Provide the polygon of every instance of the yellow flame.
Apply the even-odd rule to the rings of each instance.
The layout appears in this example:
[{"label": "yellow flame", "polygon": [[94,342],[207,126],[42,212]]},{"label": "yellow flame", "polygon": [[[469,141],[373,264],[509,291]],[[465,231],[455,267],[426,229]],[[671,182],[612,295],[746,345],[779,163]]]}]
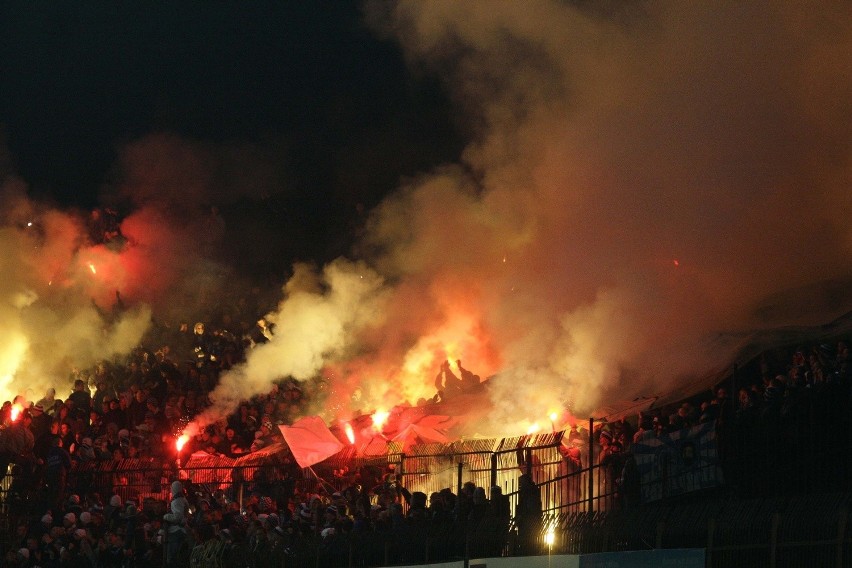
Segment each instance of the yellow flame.
[{"label": "yellow flame", "polygon": [[554,532],[552,528],[550,528],[545,535],[544,540],[545,544],[549,547],[550,547],[554,544],[555,540],[555,536]]},{"label": "yellow flame", "polygon": [[93,263],[89,263],[88,265],[92,273],[95,274],[97,273],[96,269]]},{"label": "yellow flame", "polygon": [[179,436],[176,441],[176,448],[178,452],[182,451],[182,450],[186,443],[189,439],[189,436],[186,434],[182,434],[184,435]]},{"label": "yellow flame", "polygon": [[355,442],[355,437],[353,429],[350,423],[345,423],[344,428],[346,436],[350,443],[350,444],[354,444]]},{"label": "yellow flame", "polygon": [[549,416],[551,422],[556,422],[558,415],[556,412],[552,412]]},{"label": "yellow flame", "polygon": [[389,417],[390,413],[386,411],[377,410],[372,416],[373,426],[377,431],[381,431],[383,426],[387,421]]},{"label": "yellow flame", "polygon": [[15,403],[11,409],[10,417],[12,422],[17,421],[24,407],[18,403]]}]

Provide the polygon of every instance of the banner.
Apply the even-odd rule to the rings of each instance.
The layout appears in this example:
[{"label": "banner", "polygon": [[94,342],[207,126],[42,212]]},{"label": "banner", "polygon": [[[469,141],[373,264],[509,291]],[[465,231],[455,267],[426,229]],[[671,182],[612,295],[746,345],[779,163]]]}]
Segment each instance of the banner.
[{"label": "banner", "polygon": [[284,438],[299,466],[303,468],[307,468],[336,454],[344,448],[343,444],[334,436],[320,417],[313,416],[300,419],[290,426],[279,425],[279,427]]},{"label": "banner", "polygon": [[644,436],[631,447],[641,479],[642,502],[649,502],[667,497],[718,486],[723,481],[718,465],[716,440],[715,421],[689,428],[658,436],[652,431],[646,432]]}]

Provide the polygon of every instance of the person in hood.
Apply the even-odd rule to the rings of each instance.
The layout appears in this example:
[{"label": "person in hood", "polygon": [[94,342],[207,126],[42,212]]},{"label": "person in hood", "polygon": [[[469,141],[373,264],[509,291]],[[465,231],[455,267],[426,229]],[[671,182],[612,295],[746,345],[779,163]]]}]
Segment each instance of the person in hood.
[{"label": "person in hood", "polygon": [[183,484],[179,481],[174,481],[171,486],[171,492],[170,511],[163,516],[163,520],[167,523],[166,539],[166,562],[167,566],[174,566],[179,552],[186,538],[187,531],[188,511],[189,504],[184,494]]}]

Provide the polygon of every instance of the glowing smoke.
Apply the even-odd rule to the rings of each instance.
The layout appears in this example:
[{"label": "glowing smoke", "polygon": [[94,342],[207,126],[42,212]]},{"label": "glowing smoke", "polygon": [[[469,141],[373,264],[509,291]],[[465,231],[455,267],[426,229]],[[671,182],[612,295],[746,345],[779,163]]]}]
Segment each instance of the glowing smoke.
[{"label": "glowing smoke", "polygon": [[[477,3],[403,1],[373,5],[372,20],[399,40],[411,62],[446,78],[473,134],[461,167],[425,177],[384,204],[373,217],[372,244],[384,252],[377,263],[403,280],[429,278],[431,289],[462,281],[469,284],[468,302],[505,363],[504,373],[491,384],[497,420],[504,423],[545,414],[547,400],[568,400],[582,413],[607,400],[665,393],[681,382],[728,362],[736,345],[718,337],[781,325],[821,323],[850,309],[850,167],[848,110],[852,9],[846,2],[672,3],[493,2],[485,9]],[[809,297],[798,294],[766,310],[766,301],[789,289],[812,290]],[[846,292],[830,303],[816,293],[825,281]]]},{"label": "glowing smoke", "polygon": [[[331,413],[427,397],[440,361],[454,353],[482,377],[499,372],[489,383],[493,408],[491,424],[477,423],[478,433],[524,431],[546,420],[556,400],[580,415],[609,400],[664,394],[729,363],[743,336],[782,325],[822,323],[849,309],[852,272],[848,259],[852,247],[848,109],[852,8],[844,2],[675,3],[493,2],[488,5],[437,0],[368,4],[368,18],[375,28],[398,40],[412,65],[440,76],[453,94],[471,137],[459,165],[441,168],[407,184],[375,210],[356,254],[377,272],[359,292],[345,295],[364,309],[352,312],[329,273],[342,277],[350,263],[339,261],[325,271],[327,281],[310,293],[297,292],[306,272],[298,271],[275,317],[281,337],[251,354],[248,366],[225,379],[216,401],[226,406],[261,389],[278,374],[306,377],[323,369],[332,380]],[[825,290],[843,291],[827,303]]]},{"label": "glowing smoke", "polygon": [[41,398],[47,388],[54,386],[62,399],[71,389],[71,369],[89,367],[102,358],[125,353],[138,344],[150,321],[150,311],[143,305],[119,311],[113,311],[116,287],[104,283],[108,270],[94,271],[90,267],[103,260],[103,267],[114,261],[115,253],[106,254],[88,243],[82,221],[74,215],[44,207],[25,198],[20,183],[10,178],[4,183],[0,200],[0,269],[4,276],[0,285],[0,327],[4,331],[0,343],[0,397],[11,399],[22,393],[29,402]]},{"label": "glowing smoke", "polygon": [[[477,431],[521,432],[547,418],[557,400],[581,415],[608,400],[664,393],[729,362],[741,336],[776,326],[821,323],[849,309],[852,195],[850,191],[849,117],[852,6],[842,1],[794,2],[641,3],[543,1],[474,3],[436,0],[368,4],[371,24],[399,41],[413,67],[440,77],[453,96],[470,141],[458,164],[442,167],[406,184],[374,211],[352,261],[339,260],[320,270],[299,266],[271,320],[277,325],[274,340],[253,350],[247,364],[227,375],[214,395],[215,406],[199,423],[232,411],[239,400],[268,389],[270,381],[286,376],[330,379],[322,410],[332,416],[431,397],[434,375],[443,359],[460,357],[467,368],[489,380],[494,407],[492,424],[476,424]],[[123,281],[129,297],[165,309],[196,306],[194,290],[211,294],[229,275],[208,257],[222,228],[209,204],[253,191],[265,184],[220,185],[211,172],[228,161],[209,148],[158,135],[131,145],[122,156],[122,182],[117,192],[136,208],[121,227],[130,244],[122,253],[86,245],[73,216],[44,210],[37,238],[25,231],[23,205],[3,223],[2,322],[11,340],[2,343],[11,355],[0,359],[0,378],[15,375],[21,356],[40,366],[30,343],[42,330],[43,354],[57,347],[43,330],[63,325],[96,330],[102,338],[105,321],[88,299],[107,309],[115,287],[97,283]],[[76,355],[94,340],[71,341]],[[39,262],[20,252],[40,247]]]}]

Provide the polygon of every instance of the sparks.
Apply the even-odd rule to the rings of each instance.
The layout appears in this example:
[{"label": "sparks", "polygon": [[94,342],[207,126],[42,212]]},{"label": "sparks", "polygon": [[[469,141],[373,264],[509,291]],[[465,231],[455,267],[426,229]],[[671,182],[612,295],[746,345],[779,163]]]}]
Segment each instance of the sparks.
[{"label": "sparks", "polygon": [[346,422],[344,426],[345,433],[351,445],[355,443],[355,437],[353,429],[350,423]]}]

